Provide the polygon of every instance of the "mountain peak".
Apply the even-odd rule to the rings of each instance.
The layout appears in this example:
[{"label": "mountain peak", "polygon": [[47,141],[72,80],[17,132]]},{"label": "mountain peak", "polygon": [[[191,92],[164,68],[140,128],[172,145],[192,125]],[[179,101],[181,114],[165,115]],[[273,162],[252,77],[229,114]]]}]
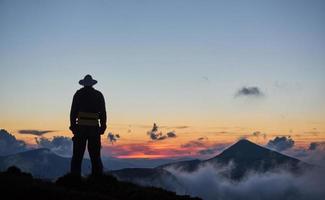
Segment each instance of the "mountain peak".
[{"label": "mountain peak", "polygon": [[233,145],[233,146],[236,145],[256,145],[256,144],[246,139],[240,139],[240,140]]},{"label": "mountain peak", "polygon": [[256,160],[261,160],[269,157],[276,156],[285,157],[285,156],[279,153],[258,145],[248,140],[244,139],[242,139],[225,150],[220,154],[212,159],[216,159],[214,158],[225,160],[230,160],[228,159],[235,160],[249,160],[251,159]]},{"label": "mountain peak", "polygon": [[236,143],[231,146],[219,155],[219,156],[223,155],[224,156],[232,156],[232,157],[238,154],[242,155],[246,155],[245,157],[248,155],[252,154],[261,153],[265,153],[271,151],[254,143],[246,139],[241,139]]}]

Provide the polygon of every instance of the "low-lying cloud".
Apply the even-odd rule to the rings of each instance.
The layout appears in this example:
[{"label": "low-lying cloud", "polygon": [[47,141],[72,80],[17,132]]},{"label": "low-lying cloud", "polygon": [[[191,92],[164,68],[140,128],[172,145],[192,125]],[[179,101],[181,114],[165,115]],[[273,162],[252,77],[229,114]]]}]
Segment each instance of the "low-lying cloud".
[{"label": "low-lying cloud", "polygon": [[168,169],[178,180],[182,187],[180,187],[176,184],[174,185],[175,191],[179,194],[187,194],[200,197],[206,200],[224,200],[222,199],[233,200],[249,199],[254,200],[275,200],[273,199],[290,200],[294,199],[297,200],[322,200],[325,194],[325,190],[323,190],[323,186],[325,183],[325,170],[320,168],[314,169],[300,175],[294,175],[284,170],[278,170],[275,172],[269,172],[261,174],[250,172],[245,178],[238,182],[232,181],[219,175],[228,170],[232,166],[222,167],[218,167],[207,165],[198,169],[197,171],[189,173],[172,168]]},{"label": "low-lying cloud", "polygon": [[23,134],[29,134],[39,136],[41,136],[47,133],[54,132],[54,130],[38,130],[32,129],[30,130],[19,130],[18,133]]},{"label": "low-lying cloud", "polygon": [[310,147],[306,149],[301,147],[288,149],[289,150],[284,151],[284,153],[291,156],[299,159],[305,162],[312,164],[316,166],[320,166],[325,167],[325,142],[321,142],[323,141],[319,142],[311,142],[309,146]]},{"label": "low-lying cloud", "polygon": [[0,129],[0,156],[3,156],[13,154],[27,150],[27,147],[25,142],[21,140],[17,140],[15,136],[11,134],[7,131],[3,129]]},{"label": "low-lying cloud", "polygon": [[325,150],[325,142],[312,142],[311,144],[310,142],[309,150]]},{"label": "low-lying cloud", "polygon": [[72,155],[72,148],[73,144],[71,138],[63,136],[55,136],[51,139],[45,138],[46,137],[35,138],[35,140],[39,148],[47,148],[59,155],[69,157]]},{"label": "low-lying cloud", "polygon": [[259,89],[261,88],[255,87],[244,87],[240,89],[236,92],[235,97],[240,97],[244,96],[251,97],[260,97],[264,96],[264,93]]},{"label": "low-lying cloud", "polygon": [[293,147],[295,142],[294,141],[290,136],[284,136],[280,137],[278,136],[272,140],[269,141],[267,145],[267,147],[281,152],[282,151],[289,149]]}]

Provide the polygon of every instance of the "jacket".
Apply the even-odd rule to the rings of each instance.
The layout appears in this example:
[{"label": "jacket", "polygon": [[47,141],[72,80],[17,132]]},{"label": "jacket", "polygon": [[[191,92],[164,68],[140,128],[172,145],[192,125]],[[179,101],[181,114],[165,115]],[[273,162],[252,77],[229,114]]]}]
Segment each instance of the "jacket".
[{"label": "jacket", "polygon": [[101,92],[91,87],[86,86],[80,89],[74,94],[70,113],[70,130],[75,131],[77,126],[76,122],[79,112],[94,113],[98,113],[100,121],[100,131],[102,135],[105,132],[107,120],[106,112],[105,101],[104,97]]}]

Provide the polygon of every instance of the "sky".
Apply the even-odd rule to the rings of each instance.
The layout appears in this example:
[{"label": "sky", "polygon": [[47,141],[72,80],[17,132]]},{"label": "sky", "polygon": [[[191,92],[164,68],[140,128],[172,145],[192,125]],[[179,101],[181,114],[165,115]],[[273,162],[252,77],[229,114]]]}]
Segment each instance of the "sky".
[{"label": "sky", "polygon": [[[217,151],[241,138],[248,138],[260,144],[265,144],[276,136],[290,136],[298,147],[306,147],[312,142],[325,142],[325,2],[316,0],[254,1],[194,1],[190,0],[168,1],[119,1],[97,0],[66,1],[32,0],[25,1],[11,0],[0,0],[0,127],[32,146],[36,146],[35,137],[71,136],[69,129],[69,113],[73,94],[81,87],[77,82],[87,74],[91,74],[99,83],[94,87],[105,95],[108,117],[108,130],[102,138],[104,155],[125,158],[153,158],[185,156],[196,156],[200,150],[213,149]],[[159,140],[152,140],[149,133],[155,122],[164,136],[171,131],[177,136]],[[22,134],[20,130],[51,131],[42,135]],[[108,131],[121,137],[113,145],[106,137]]]}]

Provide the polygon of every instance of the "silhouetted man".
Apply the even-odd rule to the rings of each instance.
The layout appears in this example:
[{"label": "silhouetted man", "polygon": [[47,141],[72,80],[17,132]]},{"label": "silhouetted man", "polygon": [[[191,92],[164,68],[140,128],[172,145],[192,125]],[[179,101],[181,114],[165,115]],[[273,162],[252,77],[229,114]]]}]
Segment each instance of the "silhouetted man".
[{"label": "silhouetted man", "polygon": [[73,141],[73,156],[71,162],[71,173],[78,176],[81,176],[81,167],[84,154],[87,142],[88,142],[88,150],[90,157],[92,165],[92,175],[101,175],[103,171],[103,167],[100,154],[101,146],[101,135],[105,133],[106,127],[106,116],[105,101],[102,93],[94,89],[92,86],[98,82],[89,75],[86,75],[83,79],[79,81],[79,84],[85,86],[76,92],[73,98],[70,115],[70,129],[74,135],[72,139]]}]

